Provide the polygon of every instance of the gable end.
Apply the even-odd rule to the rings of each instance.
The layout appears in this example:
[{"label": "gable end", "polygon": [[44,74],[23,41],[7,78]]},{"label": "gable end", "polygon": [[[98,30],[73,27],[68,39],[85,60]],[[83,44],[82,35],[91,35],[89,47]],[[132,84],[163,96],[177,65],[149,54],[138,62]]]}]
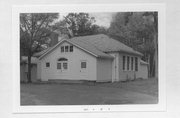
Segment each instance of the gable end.
[{"label": "gable end", "polygon": [[50,53],[63,43],[66,42],[67,42],[73,45],[74,46],[75,46],[80,49],[81,49],[86,52],[96,57],[100,57],[99,56],[87,50],[72,42],[65,39],[61,41],[52,48],[39,57],[39,61],[40,60],[48,54]]}]

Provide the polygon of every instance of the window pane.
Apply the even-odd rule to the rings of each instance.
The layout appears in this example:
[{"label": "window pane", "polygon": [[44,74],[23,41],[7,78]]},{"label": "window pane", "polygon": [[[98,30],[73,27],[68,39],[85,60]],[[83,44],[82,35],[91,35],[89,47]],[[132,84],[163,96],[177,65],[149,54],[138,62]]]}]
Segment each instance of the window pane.
[{"label": "window pane", "polygon": [[65,46],[65,52],[69,52],[68,51],[69,46]]},{"label": "window pane", "polygon": [[57,69],[61,69],[61,63],[57,63]]},{"label": "window pane", "polygon": [[127,56],[127,70],[129,70],[129,56]]},{"label": "window pane", "polygon": [[46,64],[46,67],[50,67],[50,63],[48,61]]},{"label": "window pane", "polygon": [[64,52],[64,46],[61,47],[61,52]]},{"label": "window pane", "polygon": [[123,56],[123,70],[125,70],[125,56]]},{"label": "window pane", "polygon": [[86,68],[86,62],[81,62],[81,68]]},{"label": "window pane", "polygon": [[67,69],[67,63],[63,63],[63,68],[66,69]]},{"label": "window pane", "polygon": [[70,48],[70,52],[73,52],[73,46],[71,44]]},{"label": "window pane", "polygon": [[132,71],[134,67],[133,67],[134,65],[133,62],[134,64],[133,60],[134,62],[134,58],[132,56],[131,58],[131,69]]},{"label": "window pane", "polygon": [[135,71],[138,71],[138,59],[139,58],[135,57]]}]

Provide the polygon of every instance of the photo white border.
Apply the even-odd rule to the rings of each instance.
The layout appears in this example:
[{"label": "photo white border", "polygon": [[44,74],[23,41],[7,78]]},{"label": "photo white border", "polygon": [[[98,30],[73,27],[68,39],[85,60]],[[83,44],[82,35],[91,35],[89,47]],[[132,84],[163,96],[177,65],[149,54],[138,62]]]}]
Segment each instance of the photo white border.
[{"label": "photo white border", "polygon": [[[161,112],[166,111],[166,65],[165,67],[166,61],[165,62],[166,54],[166,33],[165,35],[166,27],[165,19],[166,11],[166,5],[162,3],[157,4],[149,4],[145,3],[147,4],[75,4],[53,5],[13,5],[12,10],[12,32],[13,66],[13,113],[58,113],[85,112],[117,112],[121,111],[125,112],[144,111],[156,111]],[[157,104],[142,104],[134,105],[136,104],[128,105],[49,105],[45,106],[45,105],[20,106],[20,66],[19,57],[20,51],[19,46],[20,48],[19,38],[20,40],[19,33],[20,35],[19,28],[19,14],[22,13],[45,13],[49,12],[54,13],[54,12],[58,13],[77,12],[126,12],[129,11],[135,12],[142,11],[158,11],[158,48],[159,53],[158,51],[159,76],[159,86],[158,84],[159,90],[159,95],[158,100],[159,98],[159,103]]]}]

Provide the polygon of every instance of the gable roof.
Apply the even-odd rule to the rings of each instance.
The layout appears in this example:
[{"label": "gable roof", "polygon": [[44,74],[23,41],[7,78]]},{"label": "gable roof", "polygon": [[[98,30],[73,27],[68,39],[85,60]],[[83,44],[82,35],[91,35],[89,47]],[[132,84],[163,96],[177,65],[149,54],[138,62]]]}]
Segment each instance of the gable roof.
[{"label": "gable roof", "polygon": [[52,51],[56,48],[61,44],[64,42],[67,42],[79,48],[92,55],[99,58],[114,58],[114,57],[99,50],[95,47],[93,45],[89,45],[87,42],[81,41],[80,42],[78,41],[68,39],[64,39],[62,40],[57,44],[51,48],[46,50],[44,53],[42,52],[43,54],[38,58],[41,59],[46,55]]},{"label": "gable roof", "polygon": [[103,52],[115,52],[117,51],[130,53],[134,54],[139,55],[141,56],[142,54],[140,52],[136,51],[130,47],[129,47],[126,45],[116,40],[111,38],[106,35],[102,34],[97,34],[99,35],[92,35],[79,37],[75,37],[69,40],[73,40],[74,42],[74,40],[78,42],[83,42],[83,41],[90,45],[90,44],[94,46],[98,49]]},{"label": "gable roof", "polygon": [[51,48],[48,49],[43,52],[40,52],[39,55],[42,54],[39,58],[40,59],[42,59],[45,55],[49,53],[57,47],[63,42],[66,41],[75,46],[87,52],[96,57],[107,58],[113,58],[112,56],[106,53],[107,52],[124,52],[133,54],[141,56],[143,55],[141,53],[136,51],[122,43],[103,34],[97,34],[99,35],[94,35],[84,36],[76,37],[69,39],[65,39],[61,40],[61,41]]},{"label": "gable roof", "polygon": [[77,46],[81,46],[79,47],[86,50],[84,51],[88,50],[86,51],[91,52],[97,56],[95,57],[108,58],[114,58],[114,57],[110,55],[103,52],[97,48],[93,45],[92,45],[85,41],[82,41],[70,39],[71,40],[66,40]]}]

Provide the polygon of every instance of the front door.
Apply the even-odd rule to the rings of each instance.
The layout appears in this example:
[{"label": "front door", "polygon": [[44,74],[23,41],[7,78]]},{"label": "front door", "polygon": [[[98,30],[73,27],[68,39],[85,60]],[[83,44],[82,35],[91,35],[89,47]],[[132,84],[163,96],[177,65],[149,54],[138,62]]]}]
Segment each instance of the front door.
[{"label": "front door", "polygon": [[112,54],[113,57],[114,55],[114,59],[112,65],[112,82],[117,81],[119,81],[118,76],[119,72],[118,74],[118,67],[119,69],[118,65],[119,63],[118,58],[118,54]]},{"label": "front door", "polygon": [[83,80],[87,80],[88,79],[87,72],[87,61],[85,60],[81,60],[80,63],[80,71],[81,79]]}]

